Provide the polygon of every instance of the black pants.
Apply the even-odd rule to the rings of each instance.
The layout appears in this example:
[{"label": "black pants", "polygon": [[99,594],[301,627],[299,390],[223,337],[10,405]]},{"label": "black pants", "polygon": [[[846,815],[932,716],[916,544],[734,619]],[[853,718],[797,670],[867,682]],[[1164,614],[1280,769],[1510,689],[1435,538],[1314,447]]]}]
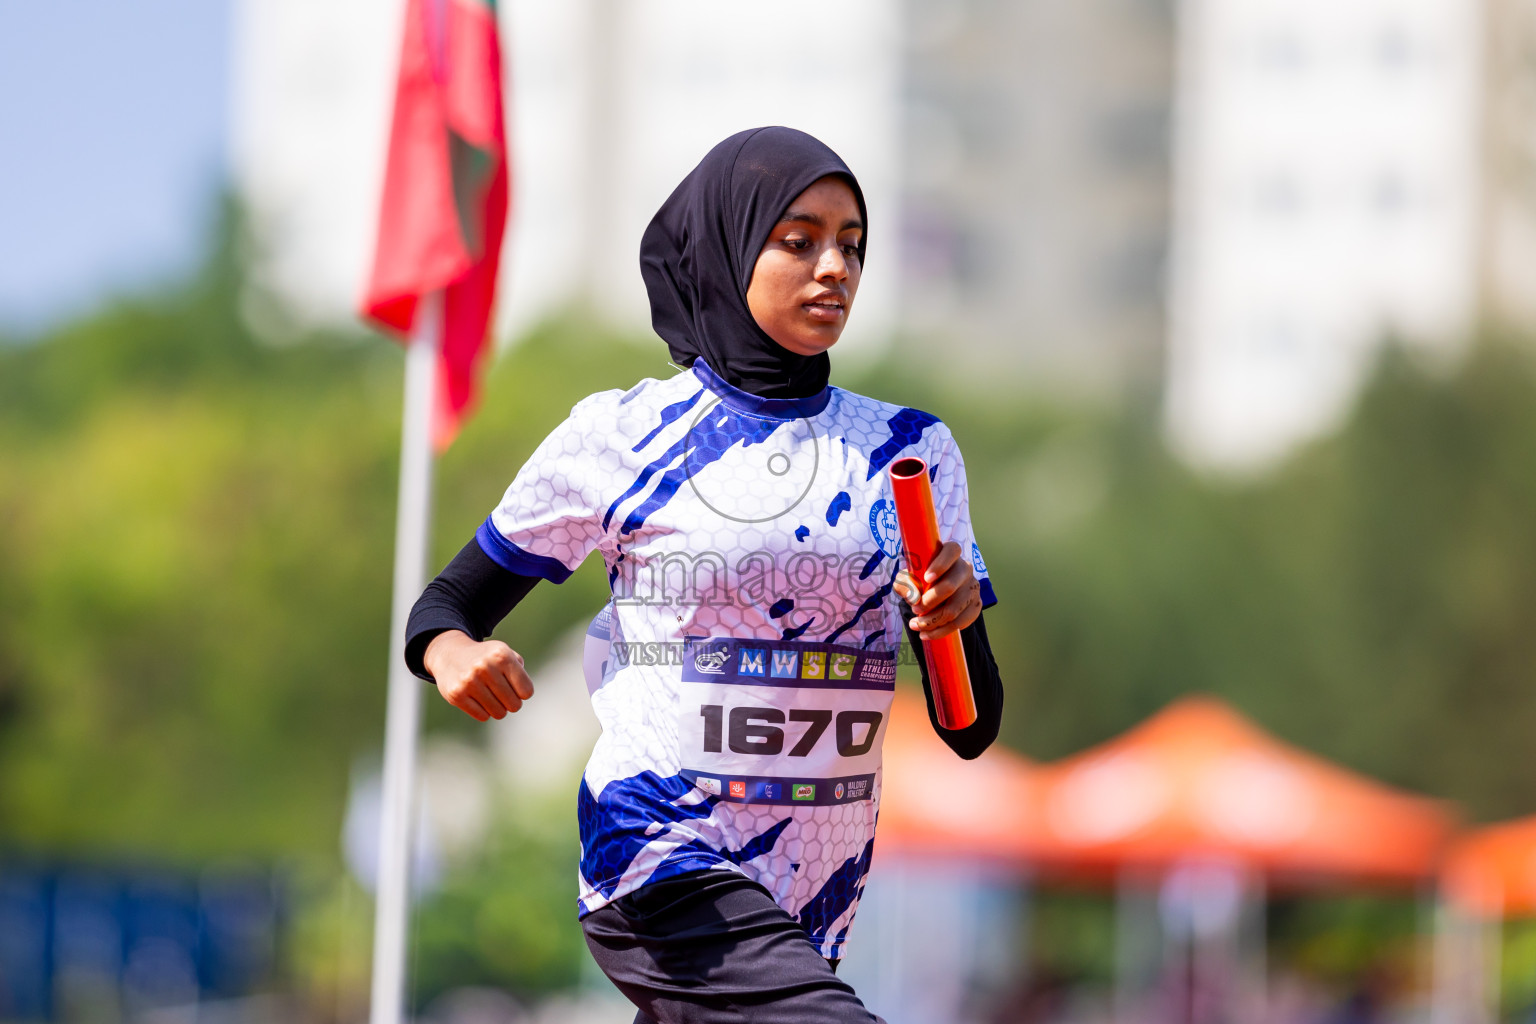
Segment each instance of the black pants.
[{"label": "black pants", "polygon": [[618,989],[640,1009],[634,1024],[885,1024],[866,1010],[849,985],[839,980],[798,923],[776,904],[762,886],[734,872],[710,871],[655,882],[584,917],[582,928],[596,962]]}]

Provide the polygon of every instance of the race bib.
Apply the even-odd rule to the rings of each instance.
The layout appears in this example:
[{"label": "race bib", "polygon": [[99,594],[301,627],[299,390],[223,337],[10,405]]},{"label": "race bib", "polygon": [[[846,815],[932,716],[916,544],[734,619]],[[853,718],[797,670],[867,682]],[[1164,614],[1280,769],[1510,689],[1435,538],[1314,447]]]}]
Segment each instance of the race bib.
[{"label": "race bib", "polygon": [[827,644],[711,638],[688,640],[684,648],[680,688],[679,729],[682,775],[703,791],[727,801],[747,803],[829,805],[871,799],[897,673],[894,653]]}]

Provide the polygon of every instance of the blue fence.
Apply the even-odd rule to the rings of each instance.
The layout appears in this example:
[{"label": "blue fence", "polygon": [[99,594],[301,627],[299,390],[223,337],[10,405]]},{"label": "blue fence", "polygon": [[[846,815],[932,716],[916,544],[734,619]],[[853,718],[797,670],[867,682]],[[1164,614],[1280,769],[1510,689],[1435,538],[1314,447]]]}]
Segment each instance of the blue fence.
[{"label": "blue fence", "polygon": [[275,982],[282,904],[276,878],[269,871],[213,870],[198,874],[0,861],[0,1020],[112,1019],[124,1012],[249,994]]}]

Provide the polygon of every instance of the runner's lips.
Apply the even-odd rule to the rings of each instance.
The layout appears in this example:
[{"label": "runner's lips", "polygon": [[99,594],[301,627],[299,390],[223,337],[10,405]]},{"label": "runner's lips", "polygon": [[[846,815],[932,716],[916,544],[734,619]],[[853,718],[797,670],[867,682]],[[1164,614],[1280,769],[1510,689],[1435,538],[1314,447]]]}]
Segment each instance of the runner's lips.
[{"label": "runner's lips", "polygon": [[841,318],[846,314],[846,299],[834,292],[824,292],[801,306],[814,318],[831,322]]}]

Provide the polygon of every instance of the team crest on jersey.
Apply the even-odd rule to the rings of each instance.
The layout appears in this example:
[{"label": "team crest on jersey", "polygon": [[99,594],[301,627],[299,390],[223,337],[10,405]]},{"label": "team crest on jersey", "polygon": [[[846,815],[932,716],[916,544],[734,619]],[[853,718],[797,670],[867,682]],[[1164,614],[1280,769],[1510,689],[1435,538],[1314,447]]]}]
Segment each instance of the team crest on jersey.
[{"label": "team crest on jersey", "polygon": [[869,526],[872,537],[880,549],[887,557],[894,558],[898,557],[901,551],[900,531],[894,504],[890,499],[882,497],[872,505],[869,517]]}]

